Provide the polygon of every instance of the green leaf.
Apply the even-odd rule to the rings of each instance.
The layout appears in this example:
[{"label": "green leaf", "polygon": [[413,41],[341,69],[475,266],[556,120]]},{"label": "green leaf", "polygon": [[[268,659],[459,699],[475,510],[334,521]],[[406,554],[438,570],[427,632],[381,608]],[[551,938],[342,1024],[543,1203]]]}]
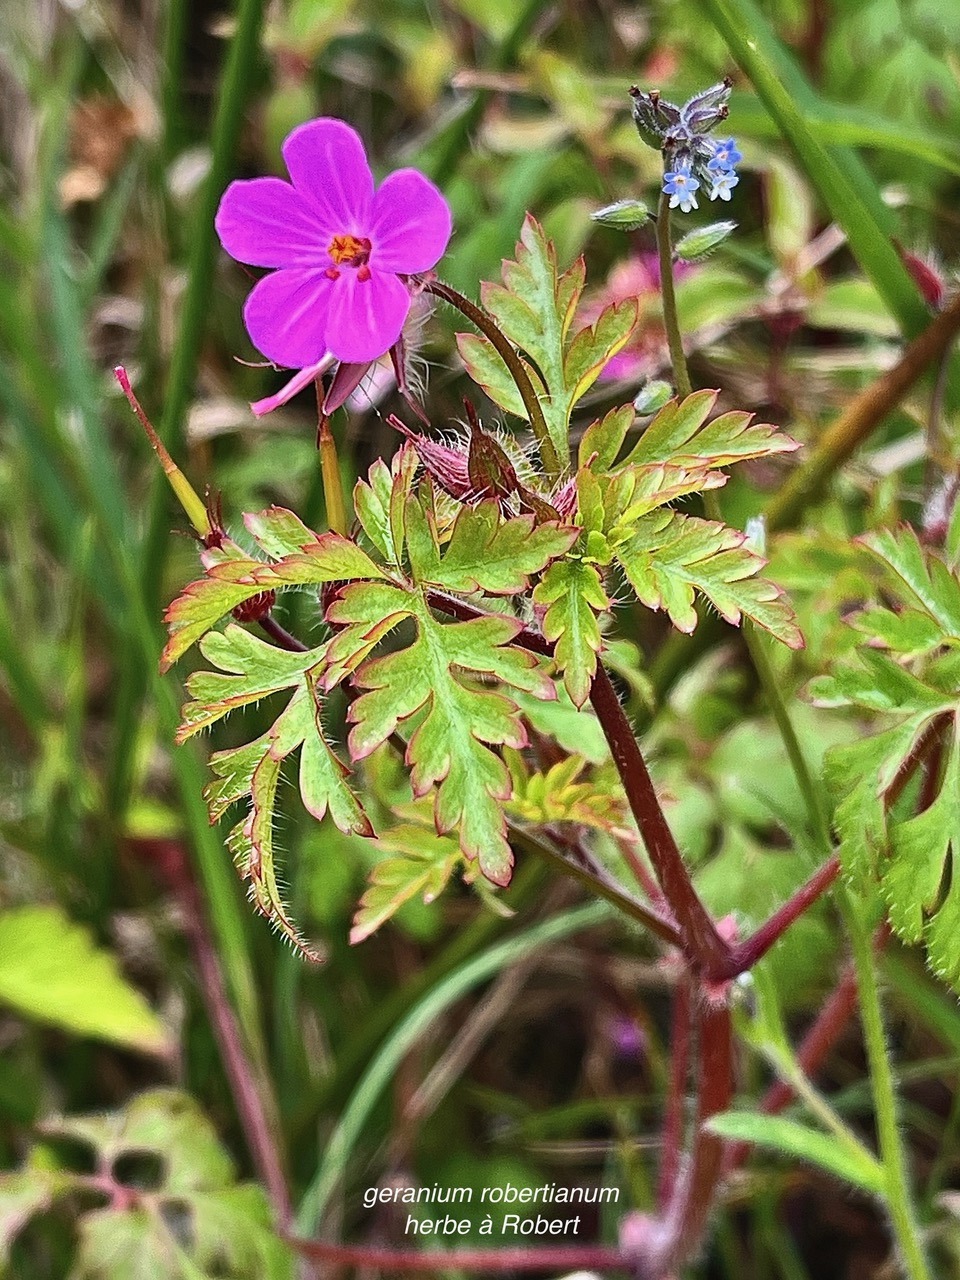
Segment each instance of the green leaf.
[{"label": "green leaf", "polygon": [[47,1130],[93,1141],[105,1166],[110,1168],[120,1156],[152,1153],[161,1159],[161,1184],[135,1208],[102,1208],[84,1214],[80,1222],[79,1245],[71,1280],[201,1280],[215,1276],[228,1280],[291,1280],[292,1255],[271,1229],[271,1211],[260,1186],[234,1183],[232,1164],[204,1115],[190,1098],[172,1091],[155,1091],[135,1099],[125,1112],[104,1116],[72,1118],[47,1126]]},{"label": "green leaf", "polygon": [[181,743],[212,725],[236,709],[259,701],[271,694],[300,686],[307,671],[318,666],[324,656],[324,646],[301,652],[282,650],[232,622],[223,632],[211,631],[200,644],[200,653],[217,671],[202,670],[192,673],[185,685],[192,699],[183,706],[181,724],[177,732],[177,741]]},{"label": "green leaf", "polygon": [[[878,633],[893,641],[905,638],[881,622],[885,613],[901,621],[905,615],[875,608],[853,620],[871,639],[851,656],[835,664],[830,674],[811,682],[810,696],[824,705],[851,706],[885,714],[894,723],[826,754],[825,777],[838,799],[834,822],[841,838],[839,852],[846,874],[861,884],[878,878],[892,928],[907,944],[925,943],[929,967],[943,980],[960,991],[960,884],[954,870],[960,849],[960,697],[957,692],[956,655],[911,660],[919,675],[873,647]],[[895,591],[920,609],[908,608],[905,617],[938,626],[943,641],[952,626],[955,584],[947,568],[906,530],[871,535],[872,548],[888,568],[896,566]],[[892,804],[891,795],[924,742],[933,762],[945,758],[936,793],[919,813],[903,813],[904,806]]]},{"label": "green leaf", "polygon": [[418,894],[425,903],[433,902],[443,890],[462,858],[458,842],[450,836],[438,835],[423,827],[410,824],[402,824],[384,833],[377,842],[377,846],[396,855],[377,862],[370,875],[370,886],[363,895],[354,918],[349,941],[356,944],[370,936],[406,902]]},{"label": "green leaf", "polygon": [[[170,636],[161,656],[160,669],[165,671],[224,616],[238,605],[264,592],[288,586],[318,585],[343,579],[385,577],[384,573],[357,544],[334,533],[316,535],[307,530],[310,539],[305,546],[272,562],[250,558],[235,548],[207,553],[206,576],[187,585],[164,613]],[[305,529],[295,516],[278,508],[271,508],[257,517],[248,517],[252,523],[251,532],[263,533],[263,551],[285,547]]]},{"label": "green leaf", "polygon": [[544,635],[554,644],[554,659],[563,676],[564,685],[575,707],[582,707],[588,696],[597,665],[597,657],[602,643],[596,613],[607,609],[610,603],[597,570],[593,565],[576,560],[552,563],[534,592],[534,604],[548,607],[542,623]]},{"label": "green leaf", "polygon": [[347,585],[327,612],[330,622],[343,628],[331,650],[337,660],[324,679],[328,688],[354,660],[349,651],[353,645],[361,655],[371,651],[366,637],[373,627],[381,637],[386,616],[392,627],[407,617],[415,622],[414,642],[387,655],[363,659],[353,679],[364,692],[350,705],[349,719],[354,723],[348,741],[352,759],[363,759],[415,714],[421,713],[406,749],[414,795],[423,795],[436,784],[435,821],[441,835],[459,825],[460,848],[468,859],[478,859],[482,873],[496,884],[508,884],[512,862],[500,802],[509,795],[509,774],[489,745],[524,746],[527,736],[515,703],[500,692],[478,685],[467,673],[496,677],[501,683],[549,698],[554,688],[533,655],[509,644],[522,627],[516,619],[493,615],[464,622],[440,623],[432,614],[422,590],[364,583]]},{"label": "green leaf", "polygon": [[609,410],[602,419],[596,420],[587,427],[581,439],[578,451],[578,464],[580,468],[589,467],[592,471],[603,472],[612,467],[621,449],[627,433],[634,421],[637,412],[631,404]]},{"label": "green leaf", "polygon": [[919,814],[905,820],[889,823],[889,856],[882,870],[882,889],[889,906],[889,921],[903,941],[916,944],[922,939],[927,919],[936,912],[951,850],[960,851],[960,748],[955,741],[950,753],[940,790],[931,804]]},{"label": "green leaf", "polygon": [[252,742],[211,755],[210,765],[216,777],[204,790],[211,821],[217,821],[232,804],[247,799],[250,805],[247,817],[234,827],[227,841],[255,905],[295,947],[311,959],[319,959],[318,951],[304,941],[291,919],[282,898],[276,876],[273,839],[274,813],[282,761],[300,749],[299,790],[305,808],[320,821],[328,810],[339,830],[371,837],[373,829],[363,807],[347,783],[349,771],[325,740],[315,674],[326,657],[326,646],[301,653],[278,649],[232,623],[224,632],[210,632],[199,646],[205,658],[220,670],[195,672],[186,683],[192,699],[184,708],[178,738],[181,742],[235,709],[280,691],[290,691],[289,701],[268,732]]},{"label": "green leaf", "polygon": [[859,1157],[852,1151],[843,1147],[831,1136],[785,1117],[764,1115],[751,1111],[732,1110],[711,1117],[704,1126],[720,1137],[733,1141],[742,1141],[766,1147],[795,1159],[805,1160],[874,1195],[883,1195],[886,1176],[880,1163],[867,1157]]},{"label": "green leaf", "polygon": [[609,758],[609,749],[600,723],[590,708],[579,708],[574,705],[564,685],[555,685],[556,699],[543,700],[517,690],[511,695],[530,725],[539,733],[554,740],[569,754],[578,754],[592,764],[601,764]]},{"label": "green leaf", "polygon": [[518,418],[526,419],[527,415],[525,406],[511,374],[494,347],[487,339],[473,334],[457,333],[456,340],[460,355],[469,376],[499,407]]},{"label": "green leaf", "polygon": [[199,1190],[218,1189],[228,1184],[234,1176],[233,1162],[198,1103],[189,1095],[173,1089],[155,1089],[136,1095],[122,1111],[50,1118],[43,1123],[42,1130],[47,1135],[69,1137],[91,1147],[97,1155],[99,1165],[110,1167],[123,1155],[150,1153],[161,1160],[160,1192],[172,1196],[187,1196]]},{"label": "green leaf", "polygon": [[77,1255],[69,1280],[204,1280],[203,1276],[186,1259],[186,1271],[182,1252],[176,1241],[146,1208],[118,1210],[101,1209],[85,1214],[81,1222]]},{"label": "green leaf", "polygon": [[305,547],[317,541],[318,535],[307,527],[293,512],[276,506],[272,506],[257,514],[244,514],[244,525],[255,542],[268,557],[279,559],[291,554],[295,554]]},{"label": "green leaf", "polygon": [[54,1171],[38,1168],[33,1168],[18,1172],[0,1172],[0,1269],[9,1265],[10,1245],[23,1228],[33,1218],[49,1209],[59,1191],[63,1190],[63,1182]]},{"label": "green leaf", "polygon": [[55,1025],[73,1033],[108,1041],[142,1052],[161,1055],[170,1051],[167,1031],[137,990],[122,975],[113,954],[96,946],[87,929],[71,921],[54,905],[31,905],[8,910],[0,914],[0,1000],[21,1015]]},{"label": "green leaf", "polygon": [[[626,343],[637,321],[636,300],[614,304],[603,311],[594,324],[572,330],[573,317],[584,288],[584,266],[581,258],[565,272],[559,273],[554,246],[547,240],[540,225],[528,213],[523,226],[515,260],[503,262],[503,284],[483,284],[482,301],[507,338],[527,357],[532,367],[534,385],[541,384],[543,409],[551,440],[563,464],[569,457],[569,424],[573,408],[595,381],[606,362]],[[469,374],[505,409],[526,419],[526,412],[510,380],[509,388],[504,379],[505,367],[486,338],[460,338],[460,350]]]},{"label": "green leaf", "polygon": [[[940,643],[960,642],[960,581],[933,549],[922,546],[914,529],[904,525],[895,530],[886,529],[874,531],[859,538],[858,543],[863,546],[889,570],[890,587],[910,609],[938,627]],[[914,620],[905,624],[906,635],[913,641],[919,641],[921,632]]]},{"label": "green leaf", "polygon": [[581,780],[588,763],[580,756],[573,754],[544,771],[527,772],[519,755],[513,752],[510,759],[513,793],[507,807],[520,821],[539,825],[569,822],[603,831],[630,840],[632,831],[623,794],[616,782],[615,774],[601,780],[594,772],[588,780]]},{"label": "green leaf", "polygon": [[682,401],[672,400],[659,411],[624,462],[638,464],[669,462],[694,470],[726,467],[741,461],[795,450],[799,447],[797,442],[770,424],[753,424],[753,414],[737,411],[722,414],[704,427],[720,392],[706,390],[693,393]]},{"label": "green leaf", "polygon": [[616,548],[616,556],[641,602],[651,609],[663,609],[680,631],[692,632],[698,623],[693,600],[699,591],[727,621],[736,626],[744,614],[791,648],[802,648],[803,640],[792,611],[776,585],[756,577],[764,562],[744,545],[744,535],[716,523],[663,510],[649,513],[636,522],[631,538]]},{"label": "green leaf", "polygon": [[468,593],[479,591],[494,595],[516,595],[528,588],[530,575],[540,572],[550,561],[564,554],[578,537],[578,529],[552,521],[538,524],[532,514],[502,519],[497,501],[485,501],[474,507],[466,506],[459,511],[449,542],[439,563],[429,577],[417,573],[418,581],[430,581],[453,592]]},{"label": "green leaf", "polygon": [[[394,455],[389,470],[381,458],[370,467],[367,481],[359,480],[354,488],[354,505],[363,530],[386,562],[398,569],[402,566],[406,523],[406,507],[411,487],[419,462],[416,451],[408,442]],[[365,578],[385,575],[364,574],[344,575]]]}]

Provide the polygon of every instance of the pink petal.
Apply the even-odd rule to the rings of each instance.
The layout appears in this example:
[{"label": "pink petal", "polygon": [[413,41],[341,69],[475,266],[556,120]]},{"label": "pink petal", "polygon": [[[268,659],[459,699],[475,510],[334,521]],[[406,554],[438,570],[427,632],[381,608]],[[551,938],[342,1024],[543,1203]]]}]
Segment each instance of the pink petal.
[{"label": "pink petal", "polygon": [[342,121],[330,118],[321,118],[299,125],[286,139],[281,150],[294,186],[302,197],[312,205],[330,234],[368,235],[369,214],[373,193],[373,180],[365,155],[363,144],[357,133]]},{"label": "pink petal", "polygon": [[225,251],[238,261],[262,267],[314,266],[328,262],[327,247],[331,238],[318,218],[316,210],[289,184],[277,178],[265,177],[256,179],[236,181],[228,186],[221,199],[215,221],[216,229]]},{"label": "pink petal", "polygon": [[285,404],[314,380],[328,371],[336,359],[328,352],[320,361],[296,372],[283,386],[278,392],[250,404],[251,411],[255,416],[260,417]]},{"label": "pink petal", "polygon": [[321,270],[286,269],[276,271],[259,281],[248,296],[244,308],[244,321],[253,344],[269,359],[280,365],[301,368],[320,362],[327,349],[323,334],[327,326],[333,283]]},{"label": "pink petal", "polygon": [[342,273],[331,293],[326,319],[327,346],[341,360],[350,364],[372,361],[384,354],[398,339],[411,302],[409,291],[395,275],[372,270],[368,279],[360,280],[356,271],[348,270]]},{"label": "pink petal", "polygon": [[412,169],[401,169],[388,176],[377,190],[373,199],[372,218],[368,234],[373,246],[373,261],[380,270],[407,273],[424,271],[433,267],[444,253],[451,234],[451,212],[443,196],[436,186],[422,174]]}]

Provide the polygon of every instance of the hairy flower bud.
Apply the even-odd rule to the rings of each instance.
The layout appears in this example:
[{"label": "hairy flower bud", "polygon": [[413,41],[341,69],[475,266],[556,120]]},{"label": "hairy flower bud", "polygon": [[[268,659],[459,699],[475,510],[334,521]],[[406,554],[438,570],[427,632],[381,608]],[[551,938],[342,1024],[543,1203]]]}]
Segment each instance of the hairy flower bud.
[{"label": "hairy flower bud", "polygon": [[647,416],[657,412],[671,397],[674,393],[669,383],[663,380],[655,379],[646,383],[634,399],[633,406],[637,413],[642,416]]},{"label": "hairy flower bud", "polygon": [[692,231],[683,236],[675,245],[674,252],[678,259],[685,262],[697,262],[707,257],[727,239],[737,227],[737,223],[732,221],[720,221]]},{"label": "hairy flower bud", "polygon": [[637,230],[654,216],[642,201],[634,199],[622,199],[595,211],[591,215],[592,220],[602,225],[625,231]]},{"label": "hairy flower bud", "polygon": [[267,615],[271,610],[275,602],[275,591],[267,590],[256,594],[235,607],[232,611],[232,615],[238,622],[253,622],[258,621]]}]

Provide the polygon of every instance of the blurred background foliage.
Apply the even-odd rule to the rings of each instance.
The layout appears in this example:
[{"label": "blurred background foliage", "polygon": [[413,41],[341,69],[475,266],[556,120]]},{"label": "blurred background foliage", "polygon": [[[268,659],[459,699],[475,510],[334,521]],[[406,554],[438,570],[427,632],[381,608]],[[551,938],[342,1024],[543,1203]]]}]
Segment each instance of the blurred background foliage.
[{"label": "blurred background foliage", "polygon": [[[171,748],[180,688],[156,676],[161,607],[196,570],[188,539],[109,371],[121,361],[193,484],[222,491],[228,524],[274,501],[323,527],[311,394],[258,421],[247,402],[278,387],[241,328],[245,272],[219,254],[211,223],[228,179],[279,170],[279,144],[292,126],[316,114],[343,116],[364,135],[375,171],[416,164],[443,187],[455,215],[443,276],[472,297],[512,251],[525,209],[543,220],[563,263],[587,253],[590,307],[615,296],[640,296],[643,320],[635,342],[592,395],[593,414],[632,395],[666,366],[650,232],[623,234],[591,224],[590,211],[617,198],[655,194],[660,160],[636,138],[626,90],[634,81],[678,100],[736,68],[723,37],[697,0],[628,4],[612,0],[297,0],[216,5],[202,0],[41,0],[5,7],[0,22],[0,556],[0,1166],[22,1171],[0,1180],[0,1263],[13,1277],[258,1276],[292,1273],[272,1235],[211,1020],[218,999],[198,959],[198,938],[209,938],[303,1226],[340,1234],[395,1226],[388,1211],[363,1212],[358,1190],[380,1179],[472,1185],[604,1180],[633,1204],[647,1201],[664,1082],[667,981],[645,936],[601,923],[545,941],[527,927],[573,909],[580,891],[525,864],[498,905],[454,889],[429,908],[415,898],[374,938],[350,948],[349,924],[372,863],[389,851],[316,825],[291,802],[280,833],[289,898],[306,929],[327,943],[327,967],[309,969],[252,917],[200,797],[206,766],[193,750]],[[678,292],[696,382],[808,439],[897,355],[901,328],[830,218],[820,191],[743,75],[737,77],[729,124],[745,156],[731,212],[741,227],[720,255],[684,274]],[[766,0],[754,14],[780,37],[810,89],[803,118],[820,144],[856,148],[879,186],[887,232],[949,283],[960,252],[960,8],[933,0]],[[646,733],[676,830],[712,908],[757,922],[801,880],[814,854],[793,842],[801,803],[749,673],[730,640],[706,653],[668,643],[658,620],[625,608],[620,633],[641,647],[651,679],[622,684]],[[921,490],[928,393],[917,391],[889,418],[805,525],[774,544],[771,574],[791,591],[809,642],[803,655],[778,654],[781,676],[794,688],[852,639],[835,617],[869,572],[848,540],[866,522],[915,513]],[[709,1257],[689,1274],[755,1279],[875,1275],[888,1247],[876,1211],[814,1172],[760,1159],[730,1186]],[[893,1027],[923,1210],[957,1204],[960,1021],[915,957],[895,954],[889,965]],[[830,908],[821,905],[788,935],[766,963],[790,1026],[801,1028],[829,989],[840,958]],[[420,354],[431,421],[449,429],[463,412],[451,313],[425,316]],[[399,407],[386,377],[335,423],[350,479],[397,445],[383,415]],[[861,1047],[853,1025],[825,1071],[848,1121],[870,1132]],[[756,466],[723,493],[726,519],[740,525],[778,484],[780,471]],[[808,708],[799,725],[812,759],[856,728]],[[385,803],[402,798],[403,783],[388,760],[373,759],[363,784]],[[295,598],[285,620],[304,635],[319,622],[316,603]],[[762,1059],[743,1054],[746,1097],[766,1079]],[[332,1155],[325,1144],[345,1113],[357,1123]],[[463,963],[497,945],[489,966],[471,978]],[[614,1238],[614,1215],[590,1223],[596,1238]],[[361,1074],[371,1062],[389,1065],[380,1086]],[[960,1256],[960,1243],[942,1227],[944,1258]],[[948,420],[941,450],[956,457]]]}]

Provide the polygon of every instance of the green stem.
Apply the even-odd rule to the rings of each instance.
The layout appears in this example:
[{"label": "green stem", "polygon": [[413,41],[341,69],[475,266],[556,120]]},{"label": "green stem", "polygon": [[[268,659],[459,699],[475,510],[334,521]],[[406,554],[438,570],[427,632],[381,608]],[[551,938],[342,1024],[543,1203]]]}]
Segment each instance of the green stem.
[{"label": "green stem", "polygon": [[444,282],[433,280],[425,284],[425,290],[446,301],[457,309],[488,338],[508,368],[526,409],[531,428],[538,443],[544,467],[551,478],[557,478],[564,469],[549,431],[538,396],[521,359],[509,341],[486,311]]},{"label": "green stem", "polygon": [[897,1125],[895,1088],[885,1040],[880,1002],[870,938],[858,905],[850,892],[845,890],[836,896],[850,940],[858,990],[860,1014],[867,1057],[879,1146],[886,1179],[886,1199],[905,1275],[911,1280],[931,1280],[913,1208],[908,1181],[906,1154]]},{"label": "green stem", "polygon": [[578,881],[593,893],[607,901],[671,945],[679,946],[680,938],[676,925],[657,911],[624,892],[618,885],[595,874],[565,857],[547,843],[538,839],[522,828],[510,823],[508,827],[509,841],[515,847],[544,861],[566,875]]},{"label": "green stem", "polygon": [[316,385],[319,418],[317,440],[328,528],[342,536],[348,536],[348,523],[336,442],[329,426],[329,421],[322,408],[324,393],[322,382],[318,377]]},{"label": "green stem", "polygon": [[830,821],[822,790],[811,772],[780,690],[779,684],[768,653],[763,635],[753,622],[745,619],[741,629],[747,649],[787,752],[789,760],[804,801],[813,832],[824,854],[832,849]]},{"label": "green stem", "polygon": [[688,396],[692,389],[685,357],[677,311],[673,272],[673,253],[670,222],[669,198],[665,192],[661,192],[657,211],[657,241],[660,275],[663,316],[676,389],[680,397]]},{"label": "green stem", "polygon": [[[906,1274],[911,1280],[930,1280],[910,1197],[905,1154],[896,1123],[896,1100],[892,1073],[886,1047],[870,937],[858,905],[846,888],[836,895],[838,906],[850,937],[881,1159],[884,1168],[885,1197]],[[779,728],[807,808],[809,821],[826,848],[831,847],[829,820],[783,700],[781,689],[757,634],[747,638],[760,681]]]}]

